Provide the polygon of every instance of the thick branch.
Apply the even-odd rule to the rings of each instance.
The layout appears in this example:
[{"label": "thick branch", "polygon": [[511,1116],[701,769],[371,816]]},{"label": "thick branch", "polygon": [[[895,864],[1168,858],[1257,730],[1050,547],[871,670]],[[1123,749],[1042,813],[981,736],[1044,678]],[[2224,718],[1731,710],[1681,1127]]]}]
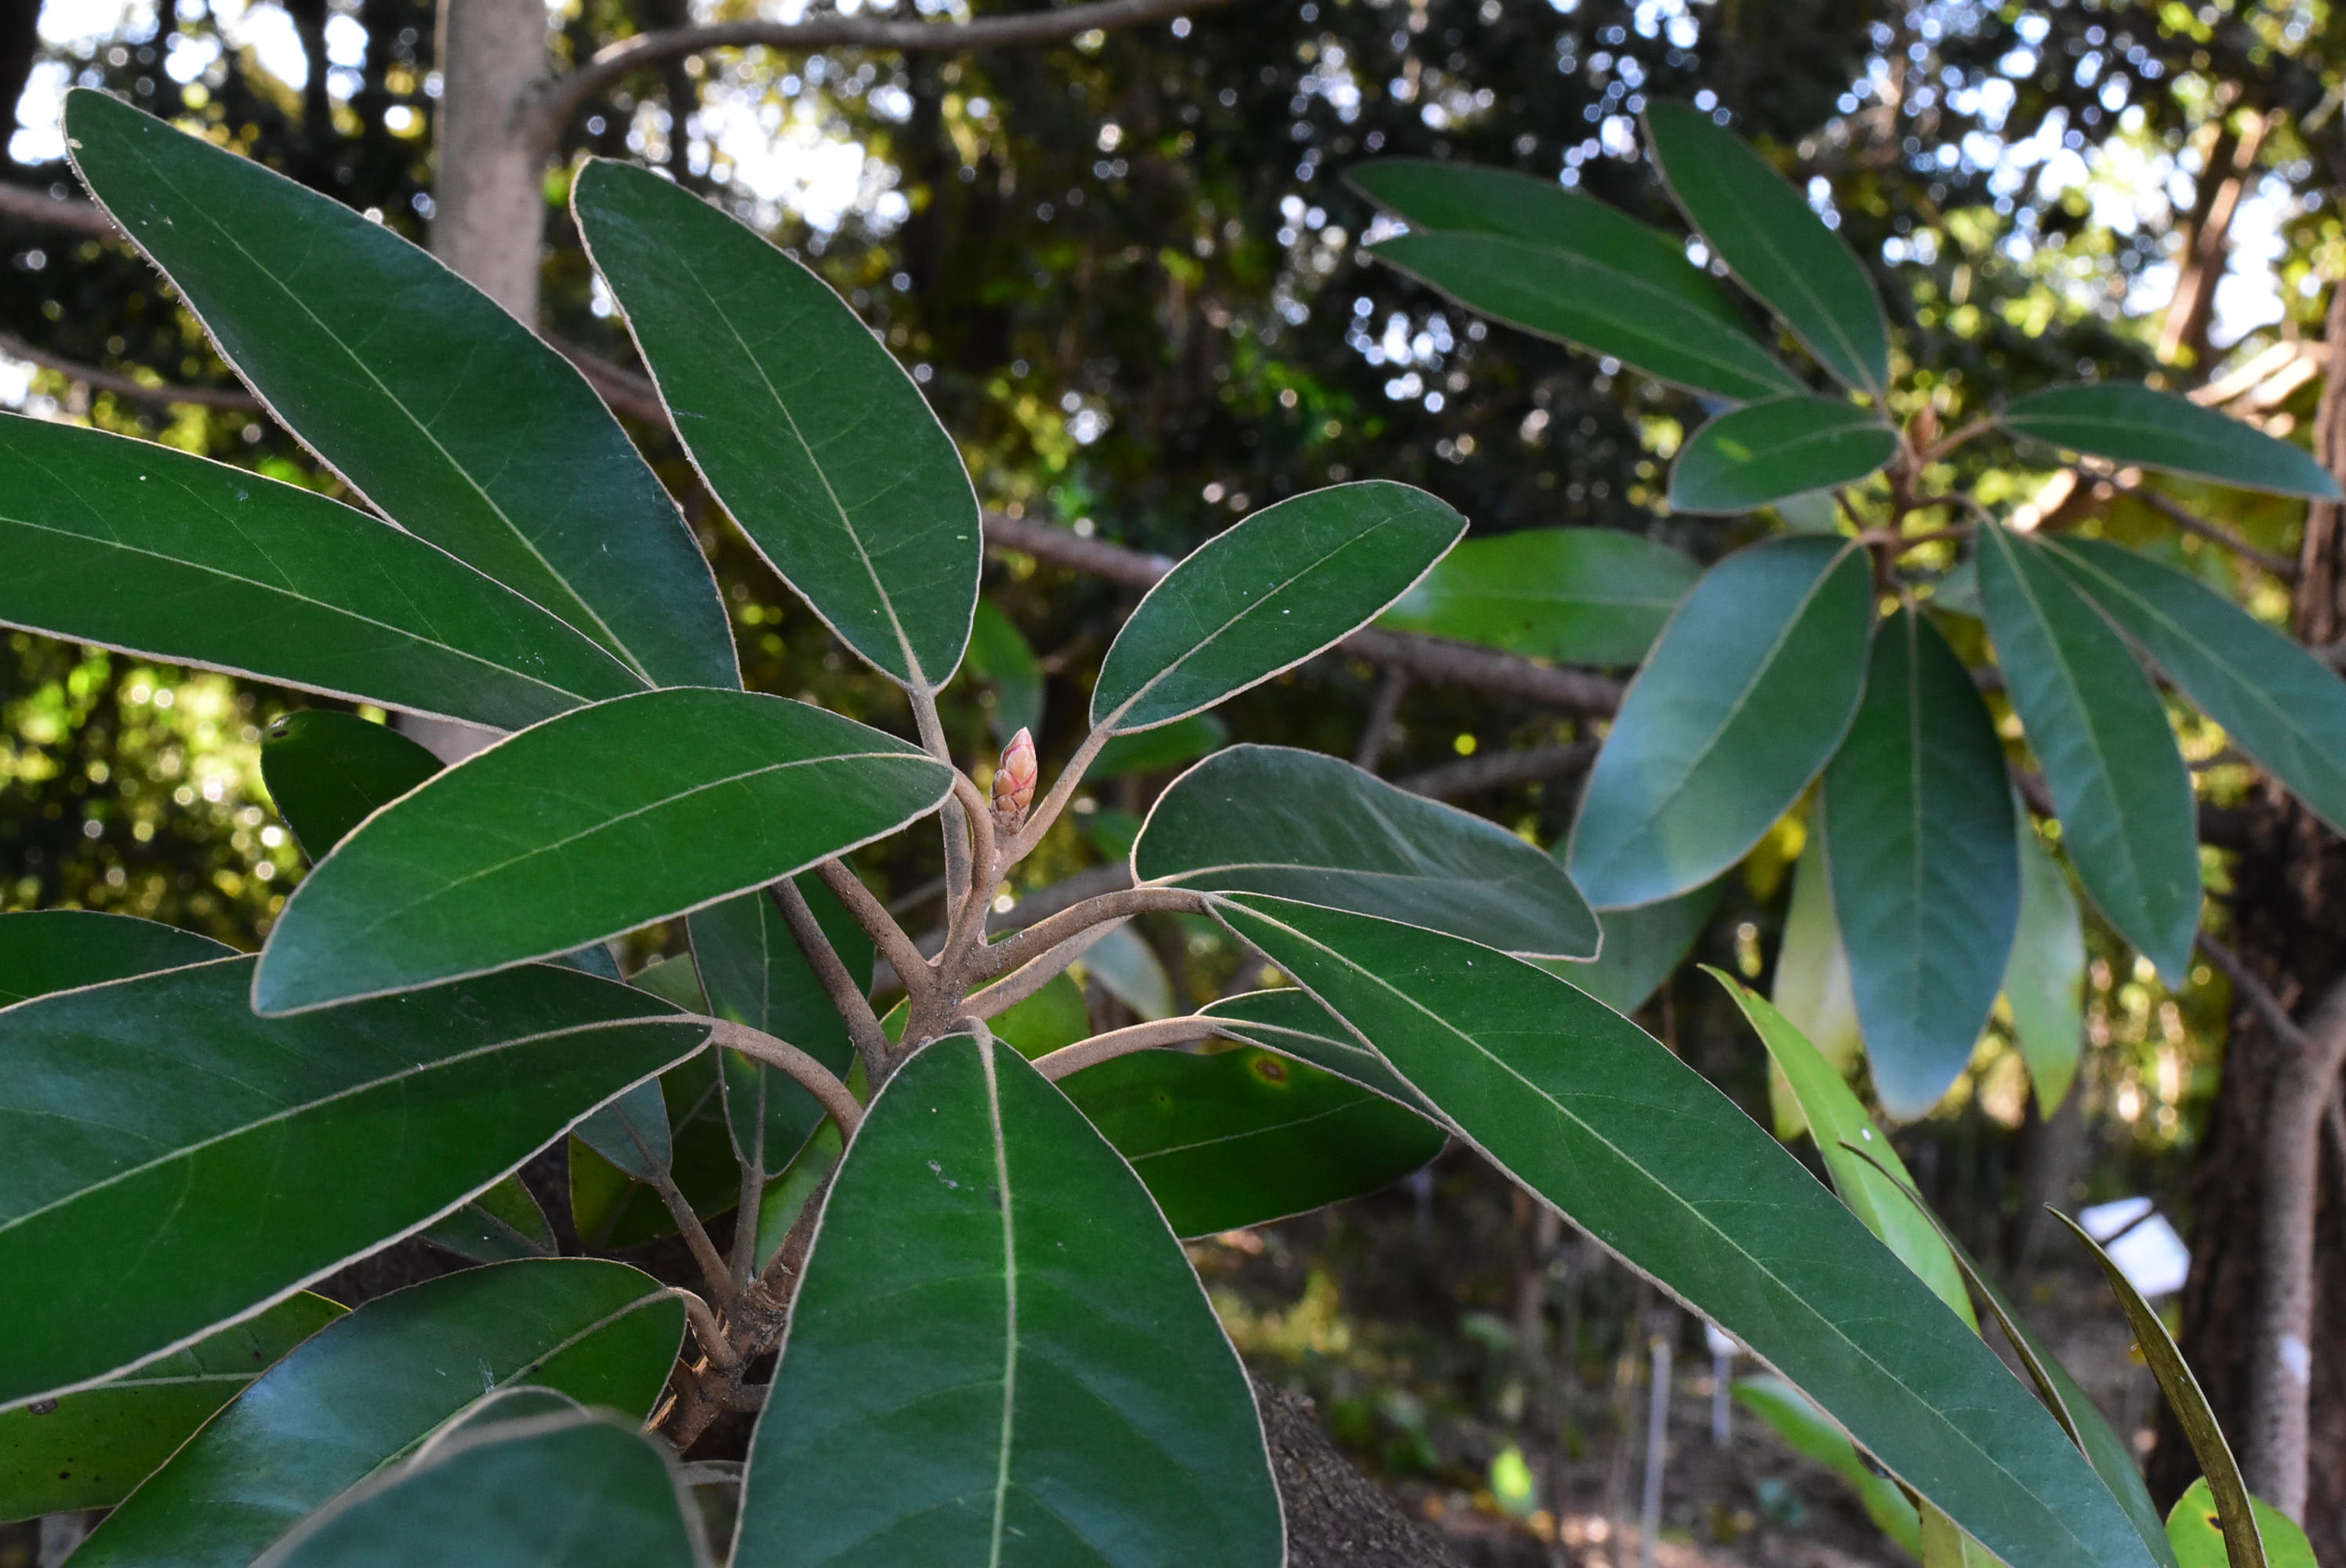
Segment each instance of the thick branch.
[{"label": "thick branch", "polygon": [[0,332],[0,354],[51,370],[99,391],[160,405],[189,404],[244,412],[260,412],[261,403],[240,386],[205,387],[171,384],[149,384],[123,374],[53,354],[11,333]]},{"label": "thick branch", "polygon": [[860,1123],[862,1109],[842,1082],[817,1059],[798,1047],[748,1026],[721,1019],[705,1018],[715,1042],[781,1071],[814,1096],[845,1135],[852,1135]]},{"label": "thick branch", "polygon": [[1575,775],[1586,769],[1597,753],[1598,744],[1592,741],[1490,751],[1398,779],[1399,788],[1436,799],[1449,799],[1483,791]]},{"label": "thick branch", "polygon": [[967,998],[961,1010],[965,1015],[983,1020],[990,1019],[1030,998],[1126,921],[1111,921],[1091,927],[1071,938],[999,981]]},{"label": "thick branch", "polygon": [[1202,913],[1208,909],[1206,896],[1191,890],[1162,887],[1140,887],[1102,896],[1057,913],[993,946],[978,949],[969,971],[973,978],[993,978],[1020,967],[1089,927],[1107,921],[1155,911]]},{"label": "thick branch", "polygon": [[1213,1037],[1222,1033],[1222,1025],[1211,1018],[1186,1016],[1136,1024],[1103,1033],[1037,1058],[1034,1064],[1045,1077],[1056,1080],[1102,1062],[1145,1049],[1160,1048]]},{"label": "thick branch", "polygon": [[786,878],[769,885],[769,892],[833,1006],[844,1021],[848,1033],[872,1084],[880,1083],[889,1052],[889,1043],[867,996],[849,973],[795,882]]},{"label": "thick branch", "polygon": [[934,988],[934,972],[886,909],[848,866],[834,859],[820,862],[814,869],[821,879],[872,937],[907,989],[917,1000]]}]

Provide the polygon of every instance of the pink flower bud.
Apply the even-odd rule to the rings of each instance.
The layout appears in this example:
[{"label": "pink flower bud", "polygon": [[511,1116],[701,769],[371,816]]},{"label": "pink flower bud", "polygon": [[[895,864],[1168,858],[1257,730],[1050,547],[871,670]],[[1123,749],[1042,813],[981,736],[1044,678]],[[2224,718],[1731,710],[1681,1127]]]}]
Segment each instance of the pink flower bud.
[{"label": "pink flower bud", "polygon": [[1035,749],[1029,731],[1022,727],[1005,749],[992,782],[990,802],[996,821],[1006,830],[1014,830],[1023,820],[1033,800],[1038,775]]}]

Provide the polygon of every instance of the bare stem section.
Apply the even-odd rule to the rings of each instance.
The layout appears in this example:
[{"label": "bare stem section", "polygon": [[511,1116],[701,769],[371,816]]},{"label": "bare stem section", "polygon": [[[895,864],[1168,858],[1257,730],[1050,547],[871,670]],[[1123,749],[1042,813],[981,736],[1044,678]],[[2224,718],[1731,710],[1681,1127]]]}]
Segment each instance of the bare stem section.
[{"label": "bare stem section", "polygon": [[1223,1034],[1223,1024],[1213,1019],[1198,1016],[1185,1016],[1136,1024],[1103,1033],[1038,1058],[1034,1064],[1043,1075],[1055,1081],[1096,1064],[1142,1050],[1179,1045]]},{"label": "bare stem section", "polygon": [[791,881],[786,878],[770,885],[769,892],[836,1011],[841,1014],[867,1074],[876,1084],[887,1061],[888,1043],[868,997],[848,972],[802,895]]}]

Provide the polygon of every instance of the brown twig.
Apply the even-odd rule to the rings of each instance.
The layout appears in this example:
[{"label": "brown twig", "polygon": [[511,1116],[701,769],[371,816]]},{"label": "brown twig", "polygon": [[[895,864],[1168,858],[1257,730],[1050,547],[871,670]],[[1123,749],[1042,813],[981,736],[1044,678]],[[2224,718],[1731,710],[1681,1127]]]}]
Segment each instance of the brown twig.
[{"label": "brown twig", "polygon": [[682,1302],[696,1339],[711,1361],[729,1370],[738,1369],[741,1364],[740,1356],[720,1327],[716,1314],[703,1299],[692,1291],[678,1287],[671,1287],[669,1291]]},{"label": "brown twig", "polygon": [[1045,1077],[1056,1080],[1103,1062],[1145,1049],[1159,1048],[1215,1037],[1226,1033],[1224,1024],[1209,1017],[1186,1016],[1138,1023],[1096,1035],[1080,1043],[1037,1057],[1034,1064]]},{"label": "brown twig", "polygon": [[968,997],[960,1009],[965,1015],[981,1020],[990,1019],[1028,999],[1126,921],[1109,920],[1078,933],[1000,980]]},{"label": "brown twig", "polygon": [[1584,741],[1488,752],[1411,775],[1397,781],[1399,788],[1428,798],[1444,799],[1537,781],[1570,777],[1586,769],[1599,750],[1598,742]]},{"label": "brown twig", "polygon": [[944,953],[946,974],[958,974],[958,965],[972,946],[984,942],[984,920],[999,881],[993,812],[989,803],[972,780],[956,769],[953,788],[967,820],[970,835],[970,870],[966,890],[958,905],[952,908]]},{"label": "brown twig", "polygon": [[95,203],[81,198],[59,196],[15,182],[0,180],[0,215],[102,239],[115,238],[118,232],[111,219]]},{"label": "brown twig", "polygon": [[702,1223],[675,1181],[671,1171],[652,1164],[650,1184],[669,1212],[720,1307],[729,1308],[740,1295],[726,1260],[718,1251]]},{"label": "brown twig", "polygon": [[896,972],[898,979],[916,999],[927,996],[935,987],[936,974],[882,903],[851,869],[834,858],[818,863],[813,870],[872,939]]},{"label": "brown twig", "polygon": [[1027,928],[1005,941],[975,951],[968,972],[973,979],[990,979],[1008,972],[1042,955],[1069,937],[1106,921],[1157,911],[1203,913],[1209,908],[1206,895],[1184,888],[1137,887],[1123,891],[1106,894],[1063,911]]},{"label": "brown twig", "polygon": [[851,1039],[872,1084],[880,1083],[889,1052],[889,1043],[867,996],[845,968],[801,891],[789,878],[771,883],[767,890],[835,1009],[844,1021]]},{"label": "brown twig", "polygon": [[2264,550],[2215,523],[2198,516],[2161,493],[2140,485],[2116,484],[2117,492],[2150,506],[2182,529],[2222,546],[2270,575],[2288,582],[2295,582],[2300,575],[2299,564],[2290,558]]},{"label": "brown twig", "polygon": [[65,358],[41,349],[13,333],[0,332],[0,353],[62,374],[98,391],[160,405],[187,404],[242,412],[262,412],[261,403],[241,387],[207,387],[168,383],[148,384],[121,373]]},{"label": "brown twig", "polygon": [[843,1083],[821,1062],[803,1050],[749,1026],[713,1017],[699,1020],[709,1025],[713,1042],[782,1071],[813,1096],[840,1128],[842,1135],[852,1135],[860,1123],[862,1108]]},{"label": "brown twig", "polygon": [[1352,760],[1357,767],[1374,773],[1392,743],[1401,705],[1405,698],[1413,680],[1408,670],[1397,666],[1387,667],[1374,695]]}]

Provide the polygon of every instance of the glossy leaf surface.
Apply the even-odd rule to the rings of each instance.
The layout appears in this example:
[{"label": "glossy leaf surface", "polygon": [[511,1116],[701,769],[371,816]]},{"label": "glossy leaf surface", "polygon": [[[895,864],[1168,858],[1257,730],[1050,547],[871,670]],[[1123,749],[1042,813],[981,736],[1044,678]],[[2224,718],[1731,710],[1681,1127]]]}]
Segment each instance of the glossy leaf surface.
[{"label": "glossy leaf surface", "polygon": [[299,1342],[342,1314],[342,1306],[306,1291],[125,1377],[64,1398],[45,1412],[21,1406],[0,1414],[0,1521],[26,1519],[51,1512],[113,1507],[164,1462],[210,1416]]},{"label": "glossy leaf surface", "polygon": [[1483,644],[1531,657],[1595,666],[1632,666],[1643,660],[1673,610],[1700,577],[1700,566],[1676,550],[1638,535],[1595,526],[1532,529],[1462,542],[1379,621],[1384,626]]},{"label": "glossy leaf surface", "polygon": [[1870,1519],[1905,1552],[1920,1558],[1921,1542],[1916,1510],[1893,1482],[1868,1467],[1846,1435],[1794,1386],[1771,1374],[1759,1374],[1738,1379],[1733,1386],[1734,1400],[1760,1419],[1796,1452],[1831,1470],[1855,1491]]},{"label": "glossy leaf surface", "polygon": [[[740,1201],[742,1181],[729,1128],[716,1050],[707,1048],[631,1094],[629,1099],[642,1098],[628,1120],[644,1127],[663,1124],[668,1171],[690,1210],[703,1220],[734,1208]],[[678,1231],[679,1221],[649,1181],[648,1165],[633,1150],[633,1140],[616,1145],[613,1151],[628,1156],[623,1164],[607,1157],[585,1138],[589,1124],[582,1124],[569,1143],[572,1216],[579,1234],[598,1248],[622,1248]]]},{"label": "glossy leaf surface", "polygon": [[1719,888],[1715,881],[1679,897],[1649,905],[1608,911],[1598,917],[1603,935],[1601,950],[1594,961],[1542,963],[1543,967],[1620,1013],[1632,1014],[1650,999],[1693,948],[1717,902]]},{"label": "glossy leaf surface", "polygon": [[1888,382],[1888,325],[1878,296],[1856,254],[1767,159],[1702,111],[1679,103],[1657,102],[1646,109],[1646,132],[1654,158],[1680,209],[1740,282],[1781,319],[1834,377],[1856,390],[1880,392]]},{"label": "glossy leaf surface", "polygon": [[2011,794],[2002,742],[1966,668],[1929,618],[1903,608],[1883,623],[1873,643],[1863,697],[1849,735],[1825,772],[1819,818],[1832,883],[1832,901],[1876,1091],[1891,1116],[1910,1121],[1927,1114],[1966,1067],[1996,996],[2014,945],[2022,898]]},{"label": "glossy leaf surface", "polygon": [[1877,416],[1842,399],[1790,394],[1757,402],[1704,422],[1680,450],[1671,468],[1668,499],[1674,511],[1700,514],[1734,514],[1855,482],[1881,469],[1896,451],[1897,434]]},{"label": "glossy leaf surface", "polygon": [[329,1326],[267,1372],[95,1532],[77,1555],[82,1568],[243,1568],[318,1509],[411,1449],[484,1392],[525,1382],[558,1390],[585,1404],[647,1415],[662,1389],[682,1339],[683,1308],[651,1278],[621,1264],[594,1259],[542,1259],[461,1271],[382,1297]]},{"label": "glossy leaf surface", "polygon": [[2011,698],[2058,805],[2065,850],[2089,894],[2113,925],[2172,981],[2185,974],[2201,903],[2196,814],[2189,778],[2158,696],[2120,636],[2035,543],[1991,525],[1980,534],[1980,580],[1988,622]]},{"label": "glossy leaf surface", "polygon": [[1863,1446],[2018,1568],[2141,1563],[2142,1547],[2127,1520],[2064,1434],[1981,1340],[1780,1145],[1699,1074],[1636,1027],[1535,966],[1433,932],[1256,895],[1234,895],[1216,906],[1229,926],[1338,1013],[1501,1167],[1809,1391]]},{"label": "glossy leaf surface", "polygon": [[2048,1120],[2065,1099],[2074,1081],[2081,1053],[2085,1025],[2084,992],[2088,958],[2078,905],[2064,873],[2024,820],[2018,829],[2022,891],[2019,926],[2003,984],[2019,1046],[2043,1115]]},{"label": "glossy leaf surface", "polygon": [[954,1035],[922,1049],[878,1095],[847,1154],[828,1199],[750,1457],[734,1561],[744,1565],[899,1562],[937,1565],[1198,1563],[1272,1568],[1283,1561],[1281,1518],[1249,1383],[1180,1248],[1134,1174],[1066,1099],[1011,1049]]},{"label": "glossy leaf surface", "polygon": [[882,672],[908,686],[933,689],[949,680],[964,652],[976,600],[982,545],[977,501],[957,452],[909,375],[841,298],[813,272],[699,196],[642,169],[598,158],[586,165],[573,185],[574,208],[592,260],[617,298],[682,442],[711,489],[763,556],[849,646]]},{"label": "glossy leaf surface", "polygon": [[1272,1221],[1376,1190],[1432,1161],[1447,1144],[1443,1129],[1360,1084],[1269,1050],[1243,1046],[1205,1054],[1151,1049],[1104,1062],[1062,1079],[1059,1086],[1140,1176],[1178,1236],[1198,1237]]},{"label": "glossy leaf surface", "polygon": [[1367,481],[1308,492],[1254,513],[1194,551],[1153,586],[1124,626],[1105,657],[1092,697],[1092,720],[1123,732],[1148,728],[1201,710],[1300,663],[1373,619],[1405,593],[1464,532],[1465,519],[1425,492],[1391,482]]},{"label": "glossy leaf surface", "polygon": [[489,1187],[457,1210],[431,1225],[423,1233],[426,1239],[473,1262],[488,1263],[558,1255],[559,1247],[542,1207],[518,1176],[508,1176]]},{"label": "glossy leaf surface", "polygon": [[[549,966],[297,1020],[257,1018],[249,1005],[252,960],[230,959],[23,1003],[0,1016],[0,1278],[48,1281],[44,1290],[13,1292],[0,1311],[0,1407],[85,1384],[181,1347],[454,1208],[513,1169],[597,1105],[694,1051],[705,1034],[645,993]],[[371,1152],[364,1180],[353,1180],[352,1149]]]},{"label": "glossy leaf surface", "polygon": [[0,466],[8,486],[0,506],[0,543],[11,567],[0,579],[0,622],[64,637],[492,728],[518,728],[588,701],[624,694],[644,684],[608,653],[534,604],[424,542],[319,494],[149,443],[27,418],[0,417]]},{"label": "glossy leaf surface", "polygon": [[2333,501],[2341,496],[2337,482],[2302,449],[2185,397],[2137,383],[2115,382],[2055,386],[2016,400],[1998,417],[2007,430],[2048,444],[2116,461],[2262,491]]},{"label": "glossy leaf surface", "polygon": [[271,800],[312,863],[324,856],[370,814],[442,769],[444,765],[433,752],[387,726],[372,723],[353,714],[321,709],[291,713],[271,723],[261,746],[261,772]]},{"label": "glossy leaf surface", "polygon": [[739,686],[730,633],[708,565],[665,490],[582,373],[486,296],[393,230],[340,202],[93,90],[69,93],[65,119],[75,167],[109,213],[176,286],[225,356],[288,428],[386,516],[531,600],[608,649],[647,683]]},{"label": "glossy leaf surface", "polygon": [[1432,1114],[1432,1107],[1372,1051],[1363,1046],[1353,1033],[1307,991],[1293,987],[1253,992],[1215,1000],[1198,1011],[1215,1021],[1227,1035],[1270,1049],[1368,1086],[1399,1103]]},{"label": "glossy leaf surface", "polygon": [[1655,903],[1708,883],[1743,856],[1791,805],[1840,744],[1862,696],[1872,606],[1870,573],[1864,555],[1828,538],[1792,536],[1745,549],[1714,567],[1682,605],[1629,690],[1586,784],[1567,852],[1566,866],[1588,901],[1600,910]]},{"label": "glossy leaf surface", "polygon": [[668,1171],[674,1153],[667,1105],[658,1078],[636,1085],[578,1124],[573,1135],[635,1181],[649,1182]]},{"label": "glossy leaf surface", "polygon": [[951,770],[907,743],[811,706],[752,693],[671,688],[583,709],[516,736],[451,769],[381,814],[314,869],[288,901],[265,949],[253,1003],[277,1013],[427,984],[553,954],[754,888],[891,831],[934,807],[950,789]]},{"label": "glossy leaf surface", "polygon": [[200,935],[135,917],[82,910],[44,910],[0,913],[0,1008],[36,996],[232,956],[235,950]]},{"label": "glossy leaf surface", "polygon": [[1557,861],[1494,822],[1405,791],[1344,760],[1300,749],[1249,744],[1221,750],[1185,773],[1158,798],[1132,855],[1136,879],[1213,891],[1260,891],[1420,924],[1525,955],[1586,958],[1598,950],[1596,921]]}]

